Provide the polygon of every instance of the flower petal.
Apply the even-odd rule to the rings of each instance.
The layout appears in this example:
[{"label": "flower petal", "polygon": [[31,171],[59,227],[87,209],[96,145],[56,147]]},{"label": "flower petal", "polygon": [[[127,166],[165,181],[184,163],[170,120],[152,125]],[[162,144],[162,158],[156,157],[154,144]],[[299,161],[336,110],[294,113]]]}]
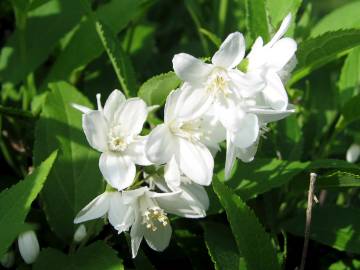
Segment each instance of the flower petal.
[{"label": "flower petal", "polygon": [[181,176],[180,171],[178,165],[174,156],[170,159],[170,161],[165,165],[164,172],[164,176],[166,183],[172,190],[176,190],[180,185],[181,178],[179,177]]},{"label": "flower petal", "polygon": [[239,64],[243,58],[245,54],[245,41],[243,35],[239,32],[235,32],[230,34],[221,45],[219,49],[212,58],[212,63],[217,66],[219,66],[230,69],[233,68]]},{"label": "flower petal", "polygon": [[105,152],[107,149],[107,140],[108,126],[107,121],[101,111],[95,111],[95,110],[88,113],[82,115],[82,124],[85,135],[91,147],[101,152]]},{"label": "flower petal", "polygon": [[253,113],[257,115],[261,123],[267,123],[277,121],[282,119],[286,117],[295,112],[295,109],[293,105],[289,104],[287,109],[283,111],[275,110],[271,109],[259,108],[251,108],[250,107],[249,112]]},{"label": "flower petal", "polygon": [[346,158],[347,162],[352,163],[356,163],[360,155],[360,145],[353,143],[348,149],[346,153]]},{"label": "flower petal", "polygon": [[269,43],[265,45],[270,47],[272,46],[279,40],[282,38],[288,29],[291,23],[291,19],[292,19],[291,13],[289,13],[284,19],[281,24],[278,31],[275,34]]},{"label": "flower petal", "polygon": [[136,172],[136,168],[134,162],[127,156],[122,156],[122,155],[110,152],[105,152],[100,157],[99,164],[100,170],[106,181],[113,187],[119,190],[119,191],[124,189],[128,187],[133,183],[135,176]]},{"label": "flower petal", "polygon": [[[124,204],[122,197],[122,194],[119,192],[113,192],[111,197],[109,209],[108,214],[108,218],[110,223],[114,228],[118,230],[120,226],[124,229],[127,229],[125,228],[123,227],[125,222],[124,217],[125,219],[127,211],[129,208],[129,206]],[[128,225],[127,230],[131,224],[126,224]]]},{"label": "flower petal", "polygon": [[282,38],[273,45],[271,49],[271,53],[268,56],[267,62],[269,66],[273,67],[276,71],[280,71],[294,56],[297,49],[297,44],[294,39],[288,38]]},{"label": "flower petal", "polygon": [[202,84],[213,69],[212,65],[204,63],[204,62],[188,54],[182,53],[175,55],[172,61],[174,70],[178,77],[184,81],[190,83],[194,85],[198,85]]},{"label": "flower petal", "polygon": [[21,256],[27,264],[31,264],[35,262],[39,254],[40,250],[39,242],[35,233],[33,230],[29,230],[20,234],[18,237],[18,245]]},{"label": "flower petal", "polygon": [[92,110],[92,109],[82,105],[74,103],[71,103],[71,106],[84,114],[88,113],[94,110]]},{"label": "flower petal", "polygon": [[209,185],[212,180],[214,161],[212,156],[209,150],[203,145],[199,143],[194,143],[187,140],[179,137],[178,140],[179,146],[176,158],[182,172],[192,180],[196,183],[203,185]]},{"label": "flower petal", "polygon": [[127,135],[137,135],[141,132],[143,125],[146,120],[147,116],[147,105],[142,99],[138,98],[131,98],[126,101],[123,107],[119,112],[116,118],[116,123],[120,125],[123,131]]},{"label": "flower petal", "polygon": [[105,116],[109,122],[110,123],[112,122],[116,112],[117,111],[122,108],[126,100],[126,99],[123,93],[120,91],[116,89],[112,91],[112,92],[107,99],[103,109],[103,112]]},{"label": "flower petal", "polygon": [[141,217],[139,212],[138,212],[134,215],[136,215],[134,224],[133,225],[131,228],[130,234],[131,238],[131,242],[132,258],[135,258],[138,252],[141,242],[143,238],[144,232],[144,227],[142,223],[142,217]]},{"label": "flower petal", "polygon": [[161,124],[153,129],[149,136],[148,140],[146,144],[146,154],[149,160],[154,163],[159,164],[163,164],[168,162],[171,158],[175,152],[175,139],[171,132],[165,124]]},{"label": "flower petal", "polygon": [[247,163],[252,161],[254,158],[255,154],[256,154],[259,142],[259,137],[252,145],[246,148],[237,148],[236,151],[236,157],[237,157],[242,161]]},{"label": "flower petal", "polygon": [[152,164],[148,159],[145,152],[145,149],[148,138],[148,136],[139,136],[135,138],[135,140],[130,144],[129,144],[126,150],[126,155],[128,155],[134,162],[136,164],[143,166],[148,166]]},{"label": "flower petal", "polygon": [[242,120],[239,123],[238,129],[233,133],[231,137],[231,141],[238,147],[242,148],[246,148],[253,144],[255,142],[258,137],[259,133],[259,122],[257,116],[254,114],[246,114]]},{"label": "flower petal", "polygon": [[272,71],[268,71],[266,76],[267,84],[263,91],[263,95],[266,103],[272,108],[276,110],[284,110],[287,108],[288,104],[288,97],[285,89],[281,80],[278,75],[274,72]]},{"label": "flower petal", "polygon": [[225,180],[229,179],[232,168],[233,168],[236,156],[235,153],[236,148],[234,144],[234,143],[231,142],[231,137],[230,132],[227,132],[227,138],[226,143],[227,143],[226,148],[226,152],[225,171]]},{"label": "flower petal", "polygon": [[111,193],[109,192],[103,192],[105,193],[101,194],[95,198],[78,213],[74,220],[75,225],[76,224],[81,223],[86,221],[96,219],[105,215],[107,212],[110,206]]},{"label": "flower petal", "polygon": [[[170,224],[165,225],[165,226],[161,224],[162,223],[156,221],[155,223],[157,228],[155,231],[145,228],[143,230],[145,239],[150,248],[151,248],[156,251],[162,251],[169,245],[172,233],[172,229]],[[143,227],[145,227],[144,224]]]}]

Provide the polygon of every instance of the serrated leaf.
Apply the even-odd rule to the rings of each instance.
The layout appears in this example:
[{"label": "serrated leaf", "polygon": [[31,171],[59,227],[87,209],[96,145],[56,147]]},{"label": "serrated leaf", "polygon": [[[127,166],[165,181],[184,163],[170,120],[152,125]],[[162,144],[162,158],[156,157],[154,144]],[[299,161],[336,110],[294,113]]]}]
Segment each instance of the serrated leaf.
[{"label": "serrated leaf", "polygon": [[51,248],[47,248],[42,250],[34,266],[34,270],[48,270],[50,266],[52,270],[96,270],[100,269],[105,270],[123,270],[124,268],[121,259],[116,256],[116,252],[104,243],[99,241],[81,249],[74,254],[67,255],[55,249]]},{"label": "serrated leaf", "polygon": [[136,86],[135,73],[131,62],[129,58],[125,53],[122,48],[120,43],[115,34],[113,34],[110,28],[103,24],[98,21],[95,22],[97,32],[104,47],[112,64],[119,82],[123,90],[128,97],[132,97],[136,96]]},{"label": "serrated leaf", "polygon": [[347,57],[341,71],[338,87],[339,87],[339,102],[342,107],[349,99],[360,93],[360,47],[358,47],[353,49]]},{"label": "serrated leaf", "polygon": [[[315,206],[312,213],[312,218],[310,234],[311,239],[332,247],[339,250],[360,254],[360,210],[353,208],[347,208],[340,206],[327,206],[317,207]],[[296,235],[300,236],[304,236],[305,212],[303,212],[284,224],[286,230]]]},{"label": "serrated leaf", "polygon": [[205,222],[203,225],[205,242],[210,256],[215,266],[215,269],[218,270],[222,269],[225,270],[236,269],[240,269],[239,266],[240,260],[241,258],[239,253],[233,236],[230,229],[226,226],[222,224],[213,222]]},{"label": "serrated leaf", "polygon": [[17,29],[7,41],[6,45],[2,48],[0,56],[0,80],[17,84],[44,62],[63,36],[75,26],[80,20],[83,13],[79,2],[71,0],[51,0],[34,9],[29,12],[25,31]]},{"label": "serrated leaf", "polygon": [[162,74],[158,75],[151,78],[142,84],[138,92],[138,96],[142,98],[148,105],[164,105],[166,98],[170,92],[178,87],[181,81],[174,72],[169,72]]},{"label": "serrated leaf", "polygon": [[320,36],[313,38],[311,38],[301,43],[300,44],[297,53],[298,62],[297,69],[294,73],[290,83],[291,84],[299,80],[307,75],[314,70],[319,68],[324,65],[332,61],[337,59],[345,54],[349,52],[350,49],[360,45],[360,30],[340,30],[335,32],[328,32]]},{"label": "serrated leaf", "polygon": [[103,191],[103,181],[98,166],[99,153],[95,152],[88,144],[82,130],[81,113],[72,107],[70,103],[77,103],[85,106],[92,107],[89,101],[76,89],[69,84],[64,82],[50,84],[51,91],[48,95],[35,130],[34,161],[37,165],[41,159],[54,149],[59,149],[59,156],[57,160],[46,184],[41,194],[42,196],[44,209],[50,226],[60,238],[66,241],[71,241],[76,227],[73,223],[74,216],[91,200]]},{"label": "serrated leaf", "polygon": [[29,175],[22,181],[13,186],[9,189],[5,190],[0,193],[0,257],[7,251],[7,249],[25,227],[24,221],[30,209],[32,203],[35,199],[42,188],[57,156],[57,151],[55,151],[44,161]]},{"label": "serrated leaf", "polygon": [[[288,161],[273,159],[256,159],[250,163],[237,162],[239,163],[235,171],[226,182],[229,187],[244,200],[247,200],[272,189],[286,184],[292,180],[292,178],[309,167],[310,163],[308,162],[302,162],[296,161],[292,162]],[[217,174],[218,178],[224,181],[224,169]]]},{"label": "serrated leaf", "polygon": [[275,249],[271,242],[270,238],[263,227],[259,222],[256,216],[253,212],[243,201],[240,197],[236,195],[224,184],[223,184],[215,177],[213,180],[213,188],[225,210],[238,248],[245,261],[247,269],[252,270],[260,269],[261,270],[265,269],[269,270],[274,269],[278,270],[280,268]]},{"label": "serrated leaf", "polygon": [[267,13],[266,8],[266,0],[246,0],[246,16],[247,26],[248,32],[253,41],[260,36],[263,38],[264,42],[270,41],[269,29],[269,25]]},{"label": "serrated leaf", "polygon": [[[86,20],[82,21],[58,57],[49,74],[45,81],[46,83],[61,80],[68,79],[72,71],[78,68],[85,66],[100,55],[105,50],[97,34],[96,30],[92,21],[87,18]],[[99,8],[96,12],[96,17],[107,25],[110,26],[113,33],[117,33],[124,29],[129,22],[140,12],[141,0],[113,0],[108,3],[101,6]],[[121,16],[119,16],[119,11],[122,11]]]},{"label": "serrated leaf", "polygon": [[342,29],[360,28],[360,19],[358,15],[358,12],[360,8],[360,1],[354,1],[356,2],[349,3],[336,9],[322,18],[312,29],[311,34],[314,37],[329,31],[334,31]]},{"label": "serrated leaf", "polygon": [[[339,171],[335,171],[335,172],[328,174],[327,175],[318,177],[316,185],[317,189],[339,188],[347,188],[360,187],[360,175],[355,173]],[[360,170],[357,172],[360,173]]]}]

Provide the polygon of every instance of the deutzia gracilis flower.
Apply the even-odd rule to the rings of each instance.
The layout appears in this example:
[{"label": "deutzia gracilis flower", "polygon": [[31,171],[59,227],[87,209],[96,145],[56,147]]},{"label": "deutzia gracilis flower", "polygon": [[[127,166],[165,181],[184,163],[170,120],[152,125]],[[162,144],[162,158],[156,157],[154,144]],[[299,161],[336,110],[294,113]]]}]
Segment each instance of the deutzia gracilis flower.
[{"label": "deutzia gracilis flower", "polygon": [[136,257],[140,244],[144,237],[150,248],[157,251],[163,251],[169,244],[172,232],[169,219],[167,215],[169,213],[185,217],[190,217],[194,218],[201,217],[205,215],[200,215],[194,211],[192,206],[193,202],[185,200],[180,196],[181,192],[162,193],[151,192],[148,187],[142,187],[137,190],[123,191],[123,204],[129,207],[130,213],[123,215],[123,222],[116,227],[120,233],[131,226],[130,237],[131,235],[131,242],[132,256]]},{"label": "deutzia gracilis flower", "polygon": [[90,220],[96,219],[102,217],[106,214],[108,219],[110,223],[113,227],[117,226],[123,219],[122,215],[126,212],[127,208],[123,205],[122,200],[122,196],[121,192],[115,191],[106,191],[101,194],[94,199],[78,213],[74,220],[75,224],[81,223]]},{"label": "deutzia gracilis flower", "polygon": [[346,153],[346,158],[347,162],[352,163],[356,163],[360,155],[360,145],[353,143],[348,149]]},{"label": "deutzia gracilis flower", "polygon": [[265,82],[261,92],[266,103],[272,108],[278,110],[285,110],[288,105],[288,97],[282,81],[280,77],[288,77],[288,73],[294,68],[296,62],[295,57],[295,53],[297,49],[297,45],[294,40],[283,36],[290,25],[291,19],[291,14],[289,14],[283,21],[277,33],[273,37],[270,42],[264,45],[261,37],[257,38],[252,47],[251,51],[247,57],[248,61],[247,74],[253,78],[253,74],[257,74],[262,76]]},{"label": "deutzia gracilis flower", "polygon": [[135,164],[142,165],[148,165],[151,163],[147,160],[144,150],[147,137],[139,136],[147,116],[147,107],[144,101],[139,98],[133,98],[126,100],[123,94],[118,90],[114,90],[108,98],[103,108],[98,100],[98,110],[85,111],[83,115],[83,128],[87,139],[90,145],[95,149],[102,152],[99,162],[100,170],[107,182],[113,187],[119,190],[125,189],[133,183],[136,171]]},{"label": "deutzia gracilis flower", "polygon": [[195,182],[202,185],[210,185],[212,177],[214,161],[211,153],[203,143],[205,134],[209,141],[211,141],[210,137],[218,139],[221,135],[215,134],[223,131],[214,129],[211,135],[209,124],[204,124],[205,120],[201,118],[203,114],[202,108],[200,104],[202,100],[198,98],[198,92],[193,90],[189,85],[185,84],[181,88],[171,92],[166,101],[164,113],[164,124],[158,125],[150,134],[146,146],[146,153],[149,160],[154,163],[159,164],[167,163],[174,158],[180,169],[185,175]]},{"label": "deutzia gracilis flower", "polygon": [[87,233],[85,225],[81,224],[76,230],[74,234],[74,238],[73,236],[74,241],[79,243],[84,240],[87,235]]},{"label": "deutzia gracilis flower", "polygon": [[40,248],[39,243],[35,232],[32,230],[21,233],[18,237],[18,245],[21,256],[23,259],[27,264],[31,264],[35,262],[39,254],[40,250]]}]

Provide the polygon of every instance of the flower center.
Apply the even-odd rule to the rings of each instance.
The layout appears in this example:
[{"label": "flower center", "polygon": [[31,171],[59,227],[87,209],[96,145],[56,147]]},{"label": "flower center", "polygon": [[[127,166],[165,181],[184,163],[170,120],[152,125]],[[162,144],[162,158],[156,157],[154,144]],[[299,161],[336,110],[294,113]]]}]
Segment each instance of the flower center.
[{"label": "flower center", "polygon": [[170,129],[172,133],[178,136],[188,139],[192,141],[199,141],[202,134],[200,127],[200,120],[198,119],[196,120],[189,121],[183,122],[175,122],[175,121],[170,124]]},{"label": "flower center", "polygon": [[212,93],[216,95],[220,94],[227,95],[230,93],[229,88],[229,84],[228,82],[229,80],[225,70],[215,70],[209,77],[206,84],[207,84],[207,90]]},{"label": "flower center", "polygon": [[121,134],[120,130],[120,126],[117,125],[117,126],[112,127],[108,135],[108,146],[111,151],[118,152],[125,151],[129,143],[129,138]]},{"label": "flower center", "polygon": [[169,224],[169,220],[166,213],[165,213],[163,209],[160,208],[155,206],[155,207],[148,208],[144,213],[143,218],[143,223],[146,224],[146,228],[154,232],[155,231],[157,230],[159,225],[166,226]]}]

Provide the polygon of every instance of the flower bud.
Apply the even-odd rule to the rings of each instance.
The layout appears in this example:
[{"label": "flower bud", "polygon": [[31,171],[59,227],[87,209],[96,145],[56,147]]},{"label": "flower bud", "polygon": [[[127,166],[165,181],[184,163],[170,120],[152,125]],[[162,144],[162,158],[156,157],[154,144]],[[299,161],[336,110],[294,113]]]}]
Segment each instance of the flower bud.
[{"label": "flower bud", "polygon": [[37,237],[34,231],[30,230],[22,233],[18,236],[18,245],[21,256],[26,263],[28,264],[32,264],[37,259],[40,249]]},{"label": "flower bud", "polygon": [[358,159],[360,155],[360,145],[358,144],[352,144],[348,149],[346,155],[346,160],[350,163],[355,163]]},{"label": "flower bud", "polygon": [[9,251],[3,255],[0,262],[3,267],[6,268],[10,268],[14,265],[15,257],[14,253],[13,251]]},{"label": "flower bud", "polygon": [[81,242],[86,236],[87,235],[86,228],[82,223],[77,229],[74,234],[74,241],[77,242]]}]

